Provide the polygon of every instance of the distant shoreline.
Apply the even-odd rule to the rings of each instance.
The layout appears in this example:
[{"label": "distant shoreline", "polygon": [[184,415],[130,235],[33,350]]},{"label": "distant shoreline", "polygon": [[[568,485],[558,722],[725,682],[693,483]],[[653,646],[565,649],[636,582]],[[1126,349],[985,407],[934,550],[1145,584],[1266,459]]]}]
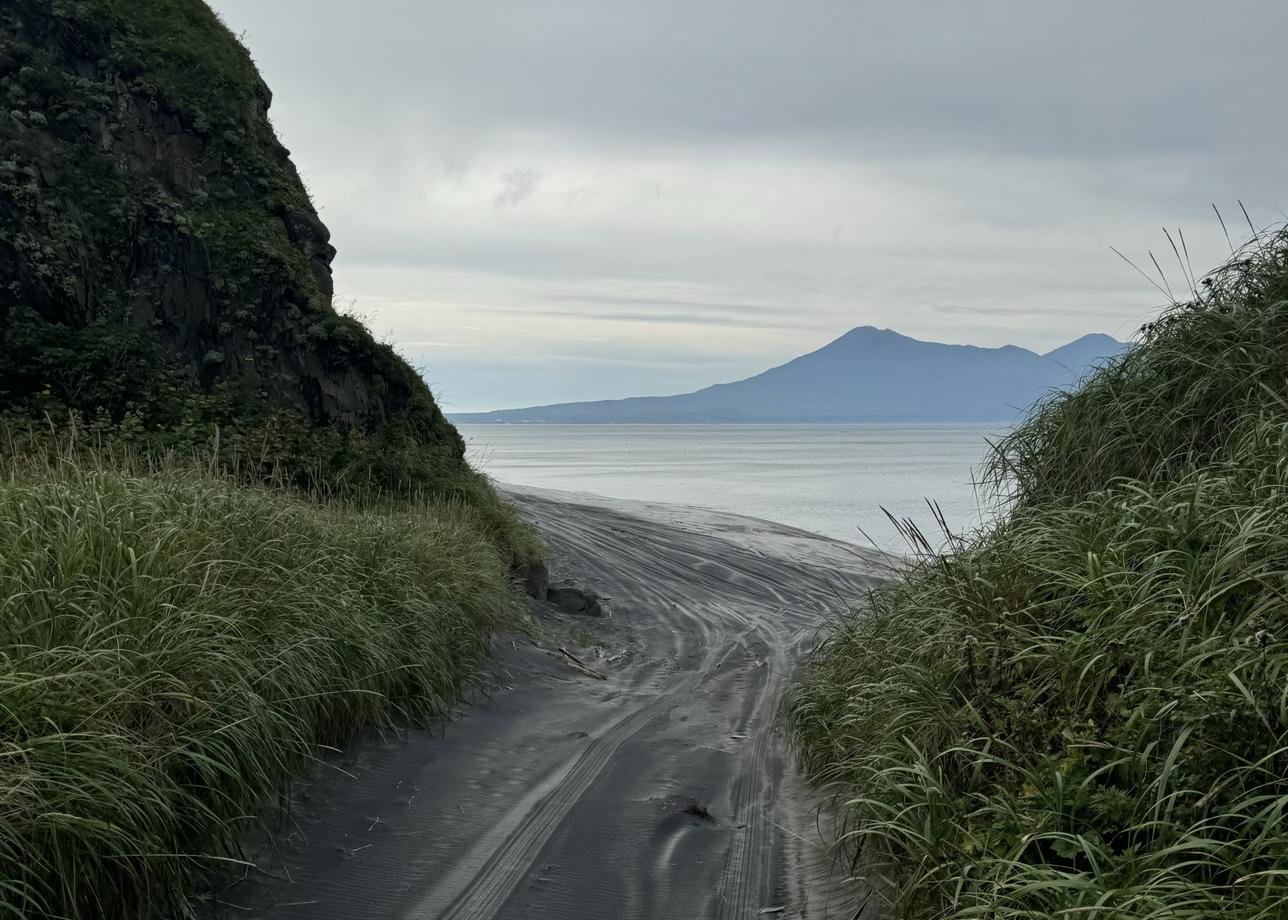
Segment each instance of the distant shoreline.
[{"label": "distant shoreline", "polygon": [[544,427],[567,426],[590,427],[633,426],[711,427],[835,427],[864,425],[894,427],[1007,427],[1016,423],[1017,418],[973,420],[887,420],[869,419],[847,420],[768,420],[658,421],[521,420],[478,418],[471,413],[447,414],[448,421],[455,425],[478,425],[524,427]]}]

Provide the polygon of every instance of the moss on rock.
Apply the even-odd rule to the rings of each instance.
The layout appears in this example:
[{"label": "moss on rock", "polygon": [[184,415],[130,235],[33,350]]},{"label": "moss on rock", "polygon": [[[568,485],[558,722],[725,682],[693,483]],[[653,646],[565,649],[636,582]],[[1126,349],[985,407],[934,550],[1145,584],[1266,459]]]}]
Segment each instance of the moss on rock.
[{"label": "moss on rock", "polygon": [[427,471],[463,467],[463,445],[416,371],[356,321],[333,310],[329,235],[266,115],[272,98],[245,49],[201,0],[12,0],[0,13],[0,388],[5,408],[38,418],[78,414],[93,424],[119,425],[128,418],[170,447],[208,439],[217,425],[262,436],[270,430],[302,432],[281,456],[314,480],[352,475],[355,440],[404,456],[425,455],[394,478],[401,487],[432,488],[432,481],[407,481]]}]

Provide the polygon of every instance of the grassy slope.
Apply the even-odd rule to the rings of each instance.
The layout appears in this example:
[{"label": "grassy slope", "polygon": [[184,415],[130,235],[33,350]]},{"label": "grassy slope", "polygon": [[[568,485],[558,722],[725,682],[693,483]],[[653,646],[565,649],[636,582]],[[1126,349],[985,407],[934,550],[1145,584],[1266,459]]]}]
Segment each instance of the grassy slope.
[{"label": "grassy slope", "polygon": [[819,782],[838,784],[849,833],[848,852],[864,870],[887,876],[901,914],[912,917],[1282,917],[1288,884],[1288,513],[1288,235],[1266,237],[1211,278],[1198,302],[1176,309],[1146,331],[1140,348],[1070,393],[1046,402],[994,452],[992,475],[1011,500],[1010,517],[943,558],[926,558],[907,576],[837,623],[786,706],[807,770]]},{"label": "grassy slope", "polygon": [[444,714],[473,666],[488,652],[492,627],[517,615],[505,561],[470,510],[457,503],[379,513],[313,502],[286,492],[237,486],[196,472],[131,473],[117,463],[91,467],[9,459],[0,473],[0,661],[0,916],[112,917],[176,909],[202,859],[180,855],[224,852],[238,832],[237,817],[251,814],[309,760],[316,743],[340,741],[366,722],[398,715]]},{"label": "grassy slope", "polygon": [[[15,118],[0,123],[0,170],[0,287],[0,449],[0,917],[133,917],[180,913],[192,874],[233,843],[242,818],[281,790],[319,742],[339,741],[370,720],[443,713],[488,647],[493,626],[516,615],[509,573],[542,555],[532,533],[463,457],[463,444],[414,370],[352,318],[336,314],[280,218],[311,203],[263,112],[268,96],[248,55],[202,0],[17,0],[15,9],[40,26],[36,43],[0,37],[0,69]],[[270,396],[257,376],[216,373],[222,351],[208,351],[200,381],[153,331],[130,320],[138,296],[153,297],[190,236],[207,256],[215,334],[256,340],[255,357],[271,366],[279,339],[356,372],[387,398],[388,417],[366,426],[325,423]],[[188,195],[121,165],[100,143],[131,100],[177,123],[215,165]],[[201,472],[150,468],[175,455],[202,455]],[[91,289],[95,321],[82,325],[75,301]],[[67,439],[94,442],[101,450],[70,449]]]}]

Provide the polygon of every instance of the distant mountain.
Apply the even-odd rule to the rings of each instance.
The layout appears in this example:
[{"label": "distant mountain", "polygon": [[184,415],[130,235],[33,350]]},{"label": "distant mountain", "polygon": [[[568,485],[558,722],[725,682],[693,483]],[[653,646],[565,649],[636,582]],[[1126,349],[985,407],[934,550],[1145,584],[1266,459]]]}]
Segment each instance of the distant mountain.
[{"label": "distant mountain", "polygon": [[1042,355],[1014,346],[990,348],[919,341],[888,330],[863,325],[815,351],[747,379],[673,396],[629,398],[451,415],[453,421],[506,423],[907,422],[1008,422],[1053,388],[1068,387],[1094,366],[1125,351],[1129,346],[1106,335],[1089,335]]},{"label": "distant mountain", "polygon": [[1104,334],[1089,334],[1043,355],[1043,358],[1059,363],[1076,376],[1080,375],[1084,370],[1120,353],[1129,346]]}]

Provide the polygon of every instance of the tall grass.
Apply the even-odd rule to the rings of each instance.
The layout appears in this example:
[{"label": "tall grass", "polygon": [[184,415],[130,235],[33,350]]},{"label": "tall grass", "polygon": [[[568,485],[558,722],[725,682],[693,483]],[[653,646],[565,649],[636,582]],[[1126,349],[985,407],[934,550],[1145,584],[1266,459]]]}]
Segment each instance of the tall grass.
[{"label": "tall grass", "polygon": [[118,423],[99,416],[88,419],[66,409],[36,418],[19,411],[0,412],[0,452],[12,457],[32,457],[43,463],[54,454],[72,462],[82,457],[88,464],[141,471],[192,467],[239,484],[292,490],[316,500],[358,508],[397,512],[408,507],[461,505],[489,535],[507,561],[517,569],[539,562],[545,553],[532,528],[520,520],[514,508],[500,497],[488,479],[442,445],[424,444],[399,432],[373,437],[357,431],[313,425],[291,412],[275,413],[252,424],[216,425],[198,424],[172,429],[161,424],[145,425],[140,414]]},{"label": "tall grass", "polygon": [[154,470],[79,455],[75,461],[47,454],[0,460],[0,917],[140,917],[156,911],[181,912],[190,881],[209,859],[233,853],[241,819],[284,790],[292,774],[309,762],[319,742],[338,742],[371,720],[444,714],[487,649],[493,627],[517,615],[507,564],[472,510],[457,501],[374,510],[310,500],[282,490],[245,487],[204,471]]},{"label": "tall grass", "polygon": [[901,579],[837,621],[786,705],[809,775],[836,790],[844,807],[847,851],[857,871],[882,876],[902,917],[1275,918],[1288,914],[1288,422],[1288,238],[1280,232],[1263,238],[1210,278],[1205,295],[1145,330],[1142,345],[1071,392],[1049,400],[998,446],[990,464],[995,483],[1011,504],[1008,517],[942,556],[926,555]]},{"label": "tall grass", "polygon": [[1255,238],[1230,261],[1203,279],[1198,300],[1174,307],[1142,329],[1142,344],[1087,379],[1073,392],[1061,393],[1035,408],[1026,422],[999,442],[987,465],[988,481],[1008,498],[1029,505],[1076,501],[1118,479],[1162,480],[1227,455],[1227,446],[1238,448],[1248,427],[1258,425],[1263,418],[1288,419],[1288,377],[1283,372],[1288,343],[1288,228]]}]

